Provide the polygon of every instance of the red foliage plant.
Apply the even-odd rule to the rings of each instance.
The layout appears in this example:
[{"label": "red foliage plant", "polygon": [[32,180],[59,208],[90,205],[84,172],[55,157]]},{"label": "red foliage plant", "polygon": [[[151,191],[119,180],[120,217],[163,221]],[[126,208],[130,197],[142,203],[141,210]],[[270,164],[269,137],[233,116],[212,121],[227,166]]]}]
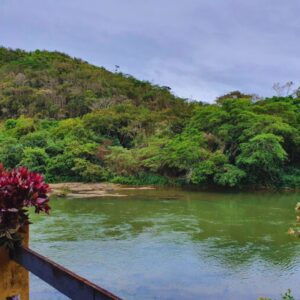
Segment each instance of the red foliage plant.
[{"label": "red foliage plant", "polygon": [[25,228],[29,223],[29,218],[27,208],[30,207],[34,207],[36,213],[42,212],[49,213],[50,209],[48,204],[49,200],[48,194],[50,191],[49,185],[44,182],[43,176],[37,173],[31,172],[25,167],[20,167],[9,171],[4,168],[2,164],[0,164],[0,246],[5,246],[11,249],[17,244],[21,243],[23,233]]}]

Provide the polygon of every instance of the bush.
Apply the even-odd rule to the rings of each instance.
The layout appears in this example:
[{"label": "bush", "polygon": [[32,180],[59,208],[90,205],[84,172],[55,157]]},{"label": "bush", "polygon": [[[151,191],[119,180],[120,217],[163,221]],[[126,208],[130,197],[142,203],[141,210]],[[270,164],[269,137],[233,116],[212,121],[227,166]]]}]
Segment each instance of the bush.
[{"label": "bush", "polygon": [[135,176],[119,176],[113,177],[110,181],[113,183],[123,184],[132,185],[162,185],[160,186],[166,185],[170,182],[169,181],[168,179],[162,176],[154,174],[144,173],[140,173]]},{"label": "bush", "polygon": [[108,177],[108,171],[99,165],[94,164],[90,162],[87,160],[81,158],[77,158],[76,160],[75,158],[75,166],[71,169],[79,175],[81,180],[87,182],[97,182],[106,180]]},{"label": "bush", "polygon": [[48,160],[49,157],[43,148],[37,148],[26,147],[23,152],[23,157],[20,164],[25,166],[32,171],[41,173],[45,173]]},{"label": "bush", "polygon": [[30,173],[27,168],[20,167],[11,171],[4,170],[4,166],[0,164],[0,208],[1,206],[0,215],[0,246],[4,246],[10,249],[14,248],[16,244],[20,244],[26,225],[29,225],[29,215],[26,207],[34,207],[36,213],[42,212],[49,213],[50,208],[48,204],[49,200],[47,194],[50,190],[48,185],[44,181],[43,177],[36,173]]},{"label": "bush", "polygon": [[289,168],[285,170],[281,177],[282,186],[285,188],[300,188],[300,169],[296,168]]}]

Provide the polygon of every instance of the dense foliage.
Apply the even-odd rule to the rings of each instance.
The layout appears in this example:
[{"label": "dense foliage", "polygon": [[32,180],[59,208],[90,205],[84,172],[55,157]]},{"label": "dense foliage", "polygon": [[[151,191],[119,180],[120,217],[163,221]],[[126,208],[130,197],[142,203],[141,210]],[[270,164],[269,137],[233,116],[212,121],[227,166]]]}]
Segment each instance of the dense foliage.
[{"label": "dense foliage", "polygon": [[0,48],[0,152],[0,161],[8,168],[23,165],[36,172],[43,172],[49,181],[110,181],[118,183],[139,184],[189,184],[201,187],[219,186],[224,187],[266,186],[300,188],[300,98],[296,96],[277,97],[257,99],[237,91],[221,97],[213,104],[205,104],[201,102],[191,102],[173,96],[168,87],[160,87],[119,72],[113,73],[57,52],[37,51],[28,53],[23,51]]},{"label": "dense foliage", "polygon": [[43,212],[48,213],[50,209],[48,204],[49,200],[47,194],[49,191],[49,186],[44,181],[43,177],[37,173],[29,172],[27,168],[23,167],[20,167],[11,171],[5,170],[1,164],[0,167],[0,246],[4,246],[8,248],[13,249],[16,243],[20,243],[22,236],[26,229],[25,226],[29,224],[29,219],[27,211],[27,207],[34,207],[36,213]]}]

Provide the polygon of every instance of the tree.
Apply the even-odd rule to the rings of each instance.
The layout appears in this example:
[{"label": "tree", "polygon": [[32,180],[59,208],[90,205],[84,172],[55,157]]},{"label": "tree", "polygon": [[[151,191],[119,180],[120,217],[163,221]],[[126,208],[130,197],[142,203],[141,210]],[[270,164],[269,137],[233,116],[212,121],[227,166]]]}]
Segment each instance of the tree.
[{"label": "tree", "polygon": [[42,173],[45,173],[48,160],[49,157],[43,148],[37,148],[39,147],[32,148],[30,147],[26,147],[23,152],[23,157],[20,163],[22,165],[26,167],[31,171]]},{"label": "tree", "polygon": [[287,154],[281,145],[282,138],[277,136],[273,134],[267,133],[269,134],[260,134],[251,139],[247,142],[240,145],[241,151],[240,155],[237,158],[237,164],[240,168],[245,169],[249,177],[257,183],[262,183],[264,184],[268,182],[274,183],[278,180],[280,171],[281,171],[284,162],[287,158]]}]

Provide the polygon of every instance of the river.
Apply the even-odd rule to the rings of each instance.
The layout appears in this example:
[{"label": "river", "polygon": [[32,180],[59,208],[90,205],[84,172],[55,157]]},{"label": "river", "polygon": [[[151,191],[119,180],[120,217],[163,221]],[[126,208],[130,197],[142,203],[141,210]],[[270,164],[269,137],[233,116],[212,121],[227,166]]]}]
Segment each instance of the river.
[{"label": "river", "polygon": [[[76,199],[52,199],[52,212],[50,216],[32,215],[30,244],[33,249],[107,289],[125,299],[246,299],[257,299],[261,296],[279,299],[281,294],[290,288],[296,299],[300,297],[299,283],[300,273],[300,240],[285,234],[295,219],[294,205],[300,200],[300,193],[258,192],[219,193],[188,191],[177,189],[161,189],[157,190],[129,191],[128,197],[120,198]],[[32,275],[31,280],[31,299],[38,300],[67,299]]]}]

